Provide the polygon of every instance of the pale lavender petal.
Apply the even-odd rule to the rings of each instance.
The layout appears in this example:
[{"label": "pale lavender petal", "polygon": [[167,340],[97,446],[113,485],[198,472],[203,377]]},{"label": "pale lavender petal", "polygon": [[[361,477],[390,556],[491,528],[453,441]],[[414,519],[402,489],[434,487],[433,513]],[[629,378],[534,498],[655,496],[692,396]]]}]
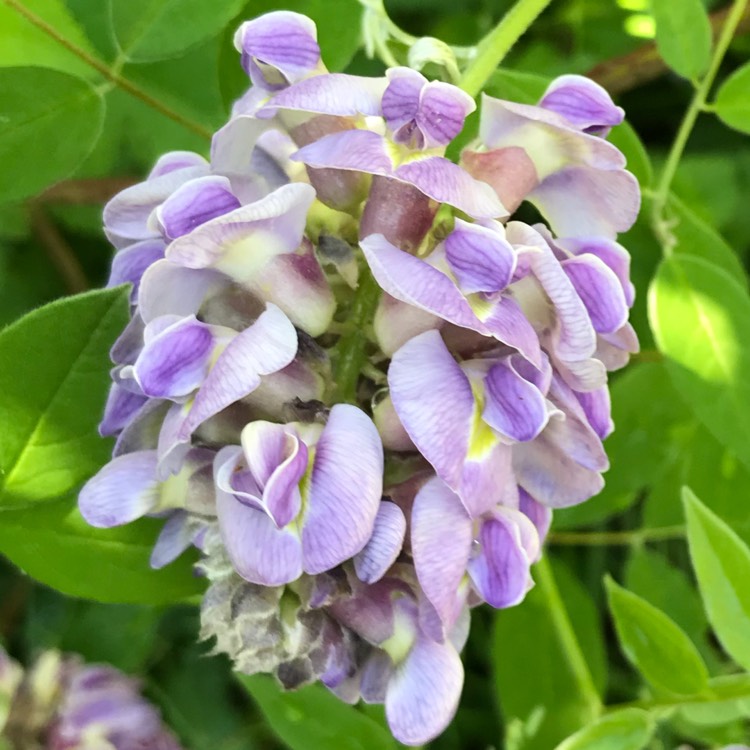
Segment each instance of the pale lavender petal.
[{"label": "pale lavender petal", "polygon": [[387,142],[381,135],[369,130],[353,129],[330,134],[302,148],[290,157],[294,161],[299,161],[309,166],[319,168],[324,167],[358,171],[389,176],[393,174],[393,164],[388,151]]},{"label": "pale lavender petal", "polygon": [[388,372],[390,394],[397,413],[411,439],[449,487],[458,491],[469,446],[475,410],[475,403],[470,382],[445,346],[438,332],[428,331],[413,338],[394,354]]},{"label": "pale lavender petal", "polygon": [[373,408],[373,420],[381,437],[385,449],[394,451],[407,452],[417,450],[395,411],[390,395],[386,394]]},{"label": "pale lavender petal", "polygon": [[134,366],[135,377],[144,394],[156,398],[179,398],[189,394],[199,387],[207,375],[215,344],[214,334],[209,326],[192,316],[179,320],[148,341],[138,357]]},{"label": "pale lavender petal", "polygon": [[233,338],[199,384],[200,388],[190,411],[179,432],[180,440],[187,440],[199,424],[241,398],[249,394],[259,385],[261,376],[281,370],[293,360],[297,351],[297,334],[292,324],[283,312],[270,303],[266,310],[256,322]]},{"label": "pale lavender petal", "polygon": [[155,399],[148,399],[138,411],[123,428],[117,438],[113,452],[113,457],[139,451],[157,449],[158,439],[161,426],[169,407],[175,405],[168,401]]},{"label": "pale lavender petal", "polygon": [[140,409],[147,400],[146,396],[122,387],[115,382],[111,385],[102,419],[98,428],[99,434],[103,437],[114,435],[124,428],[127,424]]},{"label": "pale lavender petal", "polygon": [[156,218],[166,238],[172,240],[189,233],[197,226],[240,207],[240,202],[232,192],[230,182],[225,176],[210,175],[187,182],[174,191],[156,210]]},{"label": "pale lavender petal", "polygon": [[531,383],[518,374],[510,362],[506,360],[492,366],[484,380],[485,405],[482,414],[483,420],[500,433],[514,440],[523,442],[534,439],[546,425],[548,420],[548,412],[545,399],[541,392]]},{"label": "pale lavender petal", "polygon": [[[621,329],[611,334],[598,335],[596,355],[602,362],[607,370],[616,370],[622,368],[628,363],[630,354],[639,352],[639,344],[637,334],[630,323],[626,323]],[[594,390],[592,388],[578,390]]]},{"label": "pale lavender petal", "polygon": [[158,434],[157,453],[159,460],[157,471],[157,475],[160,480],[165,481],[171,475],[179,472],[190,449],[190,444],[179,439],[179,431],[190,409],[192,401],[188,400],[184,403],[176,403],[172,404],[164,417]]},{"label": "pale lavender petal", "polygon": [[480,553],[469,564],[469,570],[473,583],[484,600],[494,608],[502,608],[516,605],[523,599],[531,583],[529,572],[531,560],[524,546],[520,524],[524,522],[533,528],[529,519],[517,512],[512,514],[508,512],[495,514],[483,522],[479,534]]},{"label": "pale lavender petal", "polygon": [[495,338],[512,346],[518,346],[527,357],[538,362],[540,355],[538,339],[514,301],[502,299],[493,305],[485,305],[487,318],[486,322],[482,322],[452,280],[444,273],[420,259],[396,248],[381,235],[372,235],[359,242],[375,279],[385,292],[399,300],[457,325]]},{"label": "pale lavender petal", "polygon": [[615,274],[621,283],[628,307],[632,306],[635,294],[635,289],[630,279],[630,255],[624,247],[613,241],[600,237],[591,237],[589,238],[555,238],[554,243],[566,251],[576,256],[586,254],[594,255],[604,262]]},{"label": "pale lavender petal", "polygon": [[148,225],[148,220],[153,210],[171,195],[179,186],[192,179],[206,175],[208,171],[208,165],[204,160],[202,165],[165,172],[156,177],[129,187],[117,194],[104,206],[103,217],[106,234],[116,247],[122,247],[135,241],[156,237],[156,233]]},{"label": "pale lavender petal", "polygon": [[519,488],[519,510],[531,520],[537,531],[540,542],[544,541],[549,531],[552,520],[552,509],[538,502],[522,488]]},{"label": "pale lavender petal", "polygon": [[177,170],[195,167],[206,167],[207,165],[205,158],[193,152],[187,151],[175,151],[166,153],[159,157],[150,172],[148,176],[150,180]]},{"label": "pale lavender petal", "polygon": [[605,137],[612,127],[621,123],[624,118],[624,110],[613,103],[607,91],[589,78],[576,75],[564,75],[555,79],[549,86],[539,102],[539,106],[562,115],[569,122],[583,131]]},{"label": "pale lavender petal", "polygon": [[[441,326],[442,320],[437,316],[418,307],[401,301],[384,292],[381,296],[375,314],[373,324],[375,335],[379,345],[385,354],[390,357],[408,340],[421,333]],[[461,333],[466,333],[464,328]]]},{"label": "pale lavender petal", "polygon": [[437,477],[427,482],[419,491],[415,497],[411,520],[411,545],[417,577],[425,595],[435,608],[444,627],[449,630],[457,619],[462,603],[458,595],[458,589],[465,574],[472,545],[472,522],[458,496]]},{"label": "pale lavender petal", "polygon": [[383,94],[381,103],[382,114],[388,126],[396,135],[395,139],[398,143],[404,139],[398,137],[397,131],[404,126],[415,120],[419,109],[420,97],[423,87],[427,85],[427,79],[416,71],[405,67],[390,68],[386,73],[388,82]]},{"label": "pale lavender petal", "polygon": [[362,700],[366,703],[373,703],[380,704],[384,703],[388,684],[393,674],[394,669],[392,661],[388,655],[383,651],[375,649],[369,657],[362,669],[360,689]]},{"label": "pale lavender petal", "polygon": [[[263,182],[252,169],[256,147],[266,133],[273,132],[280,135],[279,131],[273,129],[279,126],[272,122],[245,115],[236,115],[214,134],[211,144],[211,164],[213,172],[228,177],[234,190],[243,203],[251,203],[263,197]],[[259,89],[252,88],[250,93],[259,92]]]},{"label": "pale lavender petal", "polygon": [[554,418],[537,439],[528,443],[519,443],[513,447],[513,468],[520,486],[539,502],[552,508],[566,507],[584,502],[600,492],[604,485],[604,481],[599,471],[584,466],[570,456],[562,446],[563,442],[556,433],[562,421]]},{"label": "pale lavender petal", "polygon": [[513,448],[499,441],[496,434],[485,425],[477,426],[482,420],[476,419],[473,433],[467,458],[463,467],[460,486],[455,490],[460,497],[470,517],[477,518],[499,503],[505,503],[509,495],[513,495],[516,486],[512,481],[511,461]]},{"label": "pale lavender petal", "polygon": [[314,76],[278,92],[271,99],[259,112],[259,116],[264,116],[278,109],[284,109],[346,117],[359,115],[376,116],[380,114],[380,101],[387,84],[386,78],[371,78],[338,73]]},{"label": "pale lavender petal", "polygon": [[516,255],[511,245],[504,237],[501,228],[497,229],[468,223],[456,218],[455,228],[445,240],[445,253],[449,266],[456,277],[460,287],[465,293],[480,292],[496,292],[505,289],[512,279],[516,264]]},{"label": "pale lavender petal", "polygon": [[421,745],[430,741],[446,728],[455,714],[463,685],[464,673],[460,658],[450,642],[438,643],[422,636],[417,639],[405,661],[398,666],[388,685],[385,702],[386,718],[393,734],[399,741],[409,745]]},{"label": "pale lavender petal", "polygon": [[234,37],[234,45],[242,54],[241,61],[243,67],[255,84],[270,89],[274,89],[301,79],[312,73],[317,69],[320,58],[320,49],[317,43],[317,32],[314,22],[304,15],[288,11],[277,11],[267,13],[241,25]]},{"label": "pale lavender petal", "polygon": [[562,262],[563,269],[571,281],[588,312],[593,327],[599,333],[614,333],[626,323],[628,318],[628,305],[620,281],[604,262],[594,255],[583,254]]},{"label": "pale lavender petal", "polygon": [[506,217],[509,213],[501,203],[495,192],[489,185],[474,178],[458,165],[441,156],[432,156],[405,162],[397,167],[393,173],[396,178],[413,185],[430,197],[441,203],[446,203],[477,219],[490,219]]},{"label": "pale lavender petal", "polygon": [[[113,363],[120,365],[132,364],[136,359],[142,348],[145,325],[142,317],[137,310],[136,310],[124,329],[115,341],[110,350],[109,355]],[[125,383],[123,387],[127,387]]]},{"label": "pale lavender petal", "polygon": [[107,464],[93,477],[84,486],[79,494],[78,503],[81,514],[90,525],[101,528],[107,528],[126,524],[143,516],[155,509],[160,500],[159,483],[156,478],[156,467],[157,459],[155,451],[141,451],[117,457]]},{"label": "pale lavender petal", "polygon": [[242,431],[242,445],[249,468],[254,478],[263,489],[262,497],[265,508],[278,527],[282,528],[291,522],[298,515],[301,505],[301,500],[298,484],[308,468],[308,450],[306,445],[294,432],[283,426],[266,422],[256,421],[247,425]]},{"label": "pale lavender petal", "polygon": [[300,182],[282,186],[264,198],[202,224],[189,235],[177,239],[167,248],[167,257],[171,262],[191,268],[215,267],[236,280],[243,281],[252,276],[256,268],[265,264],[269,258],[282,253],[291,253],[299,246],[304,232],[307,212],[315,197],[315,190],[310,186]]},{"label": "pale lavender petal", "polygon": [[121,250],[114,256],[107,287],[111,288],[125,283],[133,283],[133,288],[130,295],[131,303],[137,302],[138,296],[138,291],[141,279],[145,271],[153,264],[164,257],[165,243],[160,239],[150,239],[138,242]]},{"label": "pale lavender petal", "polygon": [[332,568],[361,551],[371,536],[382,495],[383,467],[383,447],[374,424],[359,408],[346,404],[337,404],[331,410],[328,421],[318,442],[308,486],[304,513],[301,521],[304,568],[307,573],[316,574]]},{"label": "pale lavender petal", "polygon": [[[267,586],[279,586],[296,580],[302,574],[302,549],[299,537],[295,531],[288,529],[278,529],[271,518],[264,512],[243,503],[231,494],[217,489],[216,506],[221,536],[232,564],[238,574],[252,583]],[[221,450],[217,456],[218,462]]]},{"label": "pale lavender petal", "polygon": [[382,501],[377,513],[371,538],[362,550],[354,556],[354,566],[358,578],[365,583],[370,584],[374,583],[382,578],[400,554],[403,545],[406,528],[406,520],[402,511],[394,502]]},{"label": "pale lavender petal", "polygon": [[223,275],[210,269],[192,269],[177,265],[167,260],[159,260],[147,269],[143,276],[139,292],[138,310],[143,321],[148,323],[161,316],[168,315],[177,315],[183,317],[197,314],[205,300],[227,286],[230,282]]},{"label": "pale lavender petal", "polygon": [[637,180],[632,174],[624,170],[607,171],[580,167],[570,167],[550,175],[528,195],[528,200],[535,205],[548,221],[552,230],[559,236],[590,236],[599,235],[613,240],[617,233],[627,231],[634,223],[640,207],[640,192]]},{"label": "pale lavender petal", "polygon": [[249,470],[243,468],[245,462],[243,449],[238,446],[225,446],[216,453],[214,461],[214,479],[217,490],[235,496],[242,504],[265,512],[262,500],[262,489],[256,481]]},{"label": "pale lavender petal", "polygon": [[416,122],[425,136],[425,145],[429,148],[444,146],[451,142],[462,130],[466,116],[477,108],[473,98],[460,89],[450,84],[438,81],[427,83],[422,89],[419,110]]},{"label": "pale lavender petal", "polygon": [[611,409],[609,388],[605,385],[595,390],[587,392],[576,392],[576,396],[582,407],[586,415],[587,420],[599,437],[603,440],[614,430],[614,424],[611,417]]},{"label": "pale lavender petal", "polygon": [[540,242],[536,249],[529,252],[528,256],[533,274],[554,306],[556,323],[553,336],[555,353],[562,359],[575,361],[585,359],[593,354],[596,344],[596,335],[589,318],[588,313],[575,288],[550,249],[540,236]]},{"label": "pale lavender petal", "polygon": [[189,524],[189,515],[180,509],[171,514],[163,526],[151,553],[150,560],[150,566],[155,569],[159,569],[174,561],[191,545],[196,530]]}]

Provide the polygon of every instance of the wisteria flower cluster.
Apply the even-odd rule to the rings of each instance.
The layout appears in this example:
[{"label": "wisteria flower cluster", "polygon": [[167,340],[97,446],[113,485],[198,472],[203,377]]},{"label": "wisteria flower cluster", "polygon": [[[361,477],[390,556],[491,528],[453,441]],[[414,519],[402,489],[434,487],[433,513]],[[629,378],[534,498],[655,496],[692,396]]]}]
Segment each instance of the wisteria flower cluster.
[{"label": "wisteria flower cluster", "polygon": [[[192,545],[203,551],[200,570],[210,581],[202,609],[203,633],[245,673],[272,672],[287,689],[318,680],[346,701],[384,702],[392,734],[405,744],[422,744],[443,731],[456,710],[464,678],[460,654],[469,630],[469,610],[482,602],[505,608],[523,600],[554,509],[581,503],[600,491],[608,464],[602,441],[612,430],[606,372],[623,366],[639,344],[627,319],[633,300],[628,254],[615,237],[632,225],[639,207],[638,187],[620,152],[604,138],[624,115],[601,87],[577,75],[555,79],[536,107],[483,96],[478,139],[453,163],[444,154],[476,103],[457,87],[397,66],[378,79],[326,72],[312,21],[292,12],[273,12],[242,25],[234,40],[252,84],[213,141],[210,159],[185,151],[163,155],[144,182],[122,191],[104,209],[105,232],[117,249],[109,284],[132,283],[130,322],[112,349],[113,382],[100,432],[117,437],[113,460],[82,489],[80,511],[96,527],[116,526],[146,515],[165,518],[151,564],[163,567]],[[523,203],[524,216],[541,216],[547,223],[527,224],[513,216]]]},{"label": "wisteria flower cluster", "polygon": [[158,710],[140,695],[140,683],[110,666],[84,663],[77,655],[63,655],[56,651],[45,651],[27,671],[0,647],[0,741],[9,743],[8,747],[20,750],[152,750],[182,750],[172,732],[163,724]]}]

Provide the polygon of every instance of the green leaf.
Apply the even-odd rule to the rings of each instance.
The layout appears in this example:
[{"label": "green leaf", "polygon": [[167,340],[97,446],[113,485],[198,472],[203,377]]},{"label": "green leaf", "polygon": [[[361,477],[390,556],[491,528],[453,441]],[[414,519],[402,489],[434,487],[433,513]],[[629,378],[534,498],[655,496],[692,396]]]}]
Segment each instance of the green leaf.
[{"label": "green leaf", "polygon": [[613,615],[619,640],[628,659],[654,687],[679,695],[693,695],[705,689],[708,683],[708,672],[696,648],[684,632],[664,613],[635,594],[619,586],[611,578],[605,577],[610,609]]},{"label": "green leaf", "polygon": [[[94,69],[65,47],[29,21],[16,10],[3,3],[0,7],[0,66],[41,66],[55,69],[89,78],[99,75]],[[58,35],[89,54],[95,54],[92,46],[79,26],[61,0],[23,0],[23,5],[54,28]]]},{"label": "green leaf", "polygon": [[[576,730],[594,720],[598,707],[584,694],[566,656],[554,622],[552,609],[555,605],[546,594],[544,587],[538,584],[528,592],[522,604],[496,613],[491,652],[493,671],[501,712],[509,730],[524,732],[525,737],[517,739],[517,747],[527,750],[547,750]],[[564,565],[556,563],[553,567],[555,579],[579,644],[585,644],[586,658],[596,687],[601,692],[604,686],[605,663],[601,624],[595,604],[588,593]]]},{"label": "green leaf", "polygon": [[98,436],[96,426],[101,416],[109,383],[109,348],[127,322],[128,290],[123,288],[91,292],[58,300],[29,314],[0,333],[0,360],[7,365],[0,370],[0,463],[0,508],[16,507],[51,500],[69,492],[106,462],[112,444]]},{"label": "green leaf", "polygon": [[750,63],[746,63],[725,80],[717,92],[715,103],[715,110],[718,117],[727,125],[744,133],[750,133]]},{"label": "green leaf", "polygon": [[386,750],[397,747],[397,743],[383,726],[357,709],[342,702],[321,684],[314,684],[293,692],[283,692],[270,676],[263,675],[247,676],[239,675],[239,679],[259,706],[266,719],[276,734],[293,750]]},{"label": "green leaf", "polygon": [[718,639],[728,654],[745,669],[750,669],[750,550],[727,524],[702,504],[688,488],[683,489],[683,500],[687,523],[688,541],[691,559],[708,617]]},{"label": "green leaf", "polygon": [[581,730],[557,746],[555,750],[642,750],[649,742],[655,729],[655,721],[649,713],[640,709],[631,708],[620,710],[607,715],[595,723]]},{"label": "green leaf", "polygon": [[67,176],[82,162],[94,146],[101,131],[104,109],[103,99],[96,89],[84,80],[56,70],[38,67],[0,67],[0,162],[4,166],[0,172],[0,201],[20,199],[32,195],[50,184]]},{"label": "green leaf", "polygon": [[148,62],[177,56],[192,46],[219,33],[244,5],[247,0],[214,0],[210,2],[203,0],[109,0],[113,31],[118,45],[125,58],[133,62]]},{"label": "green leaf", "polygon": [[747,274],[738,256],[716,230],[701,218],[685,203],[672,194],[668,202],[668,207],[671,229],[676,241],[674,254],[684,256],[694,256],[710,262],[726,271],[746,289],[748,284]]},{"label": "green leaf", "polygon": [[[361,22],[362,6],[358,0],[284,0],[283,9],[301,13],[312,19],[317,25],[318,40],[323,61],[330,71],[342,71],[348,64],[361,45]],[[279,10],[279,0],[252,0],[245,7],[247,18],[253,18],[270,11]]]},{"label": "green leaf", "polygon": [[726,271],[701,258],[675,255],[662,261],[649,292],[649,317],[658,347],[668,357],[667,366],[676,388],[697,416],[719,440],[729,447],[746,466],[750,466],[750,413],[747,408],[750,398],[750,351],[747,346],[750,336],[750,299],[745,289]]},{"label": "green leaf", "polygon": [[163,522],[146,518],[116,529],[97,529],[90,526],[80,516],[74,499],[66,499],[30,508],[0,512],[0,552],[33,578],[68,595],[105,602],[143,604],[165,604],[184,600],[202,592],[204,584],[192,574],[190,555],[185,555],[176,562],[160,570],[151,570],[148,559]]},{"label": "green leaf", "polygon": [[710,62],[712,39],[710,22],[702,0],[651,0],[651,6],[656,25],[656,41],[659,52],[668,66],[678,74],[691,80],[695,80],[705,72]]}]

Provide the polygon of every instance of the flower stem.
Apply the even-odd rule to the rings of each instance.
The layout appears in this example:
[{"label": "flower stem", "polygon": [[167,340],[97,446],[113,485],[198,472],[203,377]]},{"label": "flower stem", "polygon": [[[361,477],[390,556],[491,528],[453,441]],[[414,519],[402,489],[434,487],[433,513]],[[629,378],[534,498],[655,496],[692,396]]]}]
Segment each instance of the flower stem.
[{"label": "flower stem", "polygon": [[349,318],[350,330],[341,337],[335,347],[333,377],[337,402],[356,403],[356,397],[358,381],[366,363],[365,349],[367,338],[364,329],[372,321],[380,295],[380,288],[367,267],[361,269],[360,281],[354,299]]},{"label": "flower stem", "polygon": [[212,134],[209,129],[173,110],[132,82],[120,75],[119,70],[121,62],[110,68],[108,65],[90,54],[59,34],[57,30],[42,18],[27,8],[17,0],[3,0],[8,6],[21,15],[30,23],[49,36],[99,73],[112,83],[143,102],[163,115],[171,119],[199,136],[210,139]]},{"label": "flower stem", "polygon": [[671,231],[669,222],[664,215],[669,196],[669,192],[685,148],[699,114],[706,109],[707,98],[728,47],[743,16],[748,0],[735,0],[720,34],[707,72],[697,86],[692,100],[684,116],[667,157],[652,203],[652,224],[654,231],[662,246],[664,256],[670,256],[676,240]]},{"label": "flower stem", "polygon": [[555,631],[559,640],[562,652],[567,661],[580,693],[584,697],[592,712],[592,719],[599,715],[602,709],[601,701],[583,652],[573,628],[555,580],[549,560],[545,555],[534,567],[537,584],[545,597]]},{"label": "flower stem", "polygon": [[463,74],[459,86],[473,97],[477,95],[508,52],[516,42],[526,31],[539,15],[549,4],[552,0],[518,0],[492,31],[478,43],[476,56]]}]

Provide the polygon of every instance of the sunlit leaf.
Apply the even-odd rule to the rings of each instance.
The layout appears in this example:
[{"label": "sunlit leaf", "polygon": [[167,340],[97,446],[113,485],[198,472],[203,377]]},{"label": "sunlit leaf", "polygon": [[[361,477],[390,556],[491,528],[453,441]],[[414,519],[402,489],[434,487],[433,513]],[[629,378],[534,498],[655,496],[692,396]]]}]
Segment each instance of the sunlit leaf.
[{"label": "sunlit leaf", "polygon": [[649,713],[640,709],[630,708],[614,712],[605,716],[596,722],[586,727],[557,746],[555,750],[641,750],[649,743],[655,728],[655,721]]},{"label": "sunlit leaf", "polygon": [[84,80],[56,70],[38,67],[0,67],[0,187],[0,201],[24,198],[69,175],[85,158],[92,149],[100,133],[104,111],[103,99],[98,91]]},{"label": "sunlit leaf", "polygon": [[635,594],[617,585],[610,577],[605,580],[611,611],[613,615],[619,640],[627,657],[646,679],[656,687],[678,695],[690,695],[698,693],[707,687],[708,672],[694,645],[681,629],[664,613]]},{"label": "sunlit leaf", "polygon": [[191,573],[191,555],[186,555],[176,562],[160,570],[151,570],[148,558],[163,522],[146,518],[116,529],[96,529],[86,524],[77,510],[75,498],[69,498],[19,510],[0,511],[0,552],[33,578],[68,595],[104,602],[123,603],[162,604],[182,601],[202,592],[204,583]]},{"label": "sunlit leaf", "polygon": [[744,288],[726,271],[699,257],[673,255],[662,262],[649,292],[649,317],[659,349],[668,357],[667,366],[676,388],[699,419],[748,466],[750,466],[750,412],[746,406],[750,401],[750,351],[747,346],[750,335],[750,299]]},{"label": "sunlit leaf", "polygon": [[707,614],[716,635],[725,650],[735,661],[746,669],[750,669],[750,550],[730,527],[698,500],[689,489],[685,487],[683,494],[690,554]]},{"label": "sunlit leaf", "polygon": [[746,64],[734,72],[720,87],[715,100],[716,113],[723,122],[733,128],[745,133],[750,133],[750,62]]},{"label": "sunlit leaf", "polygon": [[107,459],[111,445],[97,434],[96,427],[101,415],[108,386],[109,348],[127,321],[127,289],[120,288],[92,292],[59,300],[31,313],[0,333],[0,399],[0,507],[15,507],[54,499],[70,491],[96,471]]},{"label": "sunlit leaf", "polygon": [[710,23],[703,2],[699,0],[651,0],[651,6],[656,25],[656,41],[659,52],[668,66],[680,75],[689,79],[695,79],[705,72],[710,61],[712,37]]}]

